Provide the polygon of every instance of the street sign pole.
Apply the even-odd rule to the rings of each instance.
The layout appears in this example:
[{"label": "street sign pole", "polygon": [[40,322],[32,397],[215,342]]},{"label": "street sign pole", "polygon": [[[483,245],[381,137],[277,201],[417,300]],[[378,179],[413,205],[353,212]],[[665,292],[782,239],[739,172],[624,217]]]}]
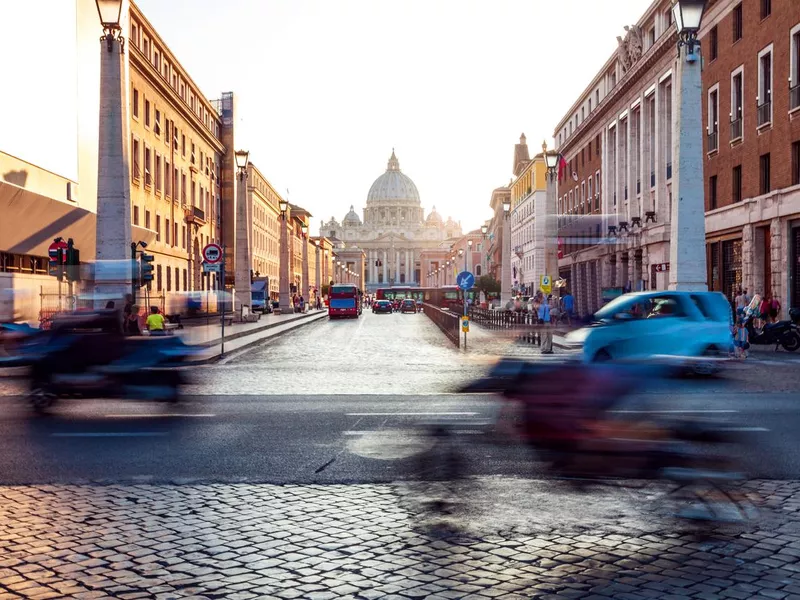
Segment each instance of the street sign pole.
[{"label": "street sign pole", "polygon": [[224,298],[225,286],[225,251],[223,245],[221,253],[221,261],[218,281],[219,299],[221,318],[221,349],[220,356],[224,356],[225,326],[225,302]]}]

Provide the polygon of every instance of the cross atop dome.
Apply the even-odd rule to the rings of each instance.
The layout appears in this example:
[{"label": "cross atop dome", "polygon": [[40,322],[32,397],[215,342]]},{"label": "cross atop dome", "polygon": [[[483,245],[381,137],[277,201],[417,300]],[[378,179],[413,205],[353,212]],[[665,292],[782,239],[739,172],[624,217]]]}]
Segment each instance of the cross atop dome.
[{"label": "cross atop dome", "polygon": [[395,151],[393,147],[392,153],[387,166],[387,171],[400,171],[399,162],[395,154]]}]

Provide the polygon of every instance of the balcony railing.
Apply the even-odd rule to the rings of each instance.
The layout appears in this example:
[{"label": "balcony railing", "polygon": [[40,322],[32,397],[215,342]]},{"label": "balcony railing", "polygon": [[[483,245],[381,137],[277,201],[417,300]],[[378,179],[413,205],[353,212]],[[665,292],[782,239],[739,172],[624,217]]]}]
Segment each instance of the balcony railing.
[{"label": "balcony railing", "polygon": [[741,118],[731,121],[731,132],[730,136],[731,142],[738,140],[742,138],[742,119]]},{"label": "balcony railing", "polygon": [[186,209],[186,221],[189,223],[204,223],[206,220],[205,215],[205,211],[200,208],[196,206],[191,206]]},{"label": "balcony railing", "polygon": [[790,88],[790,111],[800,107],[800,84]]},{"label": "balcony railing", "polygon": [[758,127],[763,126],[771,122],[772,111],[771,108],[771,101],[766,101],[758,106],[757,115]]},{"label": "balcony railing", "polygon": [[666,165],[666,179],[669,180],[672,178],[672,164],[673,163],[669,162]]},{"label": "balcony railing", "polygon": [[708,152],[712,152],[718,150],[718,131],[714,131],[710,132],[707,136]]}]

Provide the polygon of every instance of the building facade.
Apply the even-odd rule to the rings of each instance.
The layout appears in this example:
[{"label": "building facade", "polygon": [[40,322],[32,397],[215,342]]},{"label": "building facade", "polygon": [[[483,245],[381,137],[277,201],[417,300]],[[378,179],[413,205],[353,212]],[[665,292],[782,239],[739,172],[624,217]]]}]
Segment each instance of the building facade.
[{"label": "building facade", "polygon": [[150,288],[156,292],[203,290],[215,287],[215,275],[203,276],[201,250],[207,243],[220,241],[220,168],[225,149],[221,139],[221,122],[216,108],[203,94],[137,6],[130,3],[130,30],[127,47],[130,69],[130,100],[131,212],[134,229],[133,241],[147,241],[148,251],[155,255],[155,279]]},{"label": "building facade", "polygon": [[576,299],[576,310],[582,314],[593,312],[609,297],[626,291],[667,289],[669,274],[669,243],[672,194],[672,172],[674,93],[673,78],[675,71],[677,37],[669,0],[658,0],[652,4],[636,24],[625,27],[625,37],[618,37],[619,47],[562,119],[554,133],[555,145],[565,160],[559,169],[557,190],[559,273]]},{"label": "building facade", "polygon": [[281,197],[262,173],[250,162],[248,168],[248,200],[251,218],[252,270],[255,276],[268,276],[269,297],[274,300],[279,300],[280,229],[280,205]]},{"label": "building facade", "polygon": [[438,247],[441,242],[461,235],[461,226],[449,217],[446,223],[434,208],[426,217],[420,201],[419,193],[413,181],[401,171],[398,159],[393,151],[384,174],[377,178],[368,192],[363,222],[352,207],[341,223],[332,217],[329,221],[321,224],[320,235],[339,240],[348,248],[354,247],[364,250],[367,260],[364,290],[373,291],[382,286],[393,285],[421,285],[425,280],[419,254],[424,250]]},{"label": "building facade", "polygon": [[778,298],[783,307],[800,307],[800,4],[794,0],[718,0],[709,4],[700,33],[704,63],[703,75],[705,142],[706,216],[708,283],[710,289],[721,291],[732,298],[740,285],[750,292]]}]

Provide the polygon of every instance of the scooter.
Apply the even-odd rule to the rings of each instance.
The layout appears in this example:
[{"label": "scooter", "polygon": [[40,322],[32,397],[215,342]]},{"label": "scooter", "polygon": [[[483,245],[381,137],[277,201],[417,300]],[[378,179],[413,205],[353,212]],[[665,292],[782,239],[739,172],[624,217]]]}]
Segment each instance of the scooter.
[{"label": "scooter", "polygon": [[745,322],[748,334],[750,344],[763,345],[775,344],[775,351],[781,346],[786,350],[790,352],[794,352],[800,349],[800,310],[792,308],[789,312],[791,320],[786,320],[775,323],[767,323],[760,332],[754,327],[752,318],[748,317]]}]

